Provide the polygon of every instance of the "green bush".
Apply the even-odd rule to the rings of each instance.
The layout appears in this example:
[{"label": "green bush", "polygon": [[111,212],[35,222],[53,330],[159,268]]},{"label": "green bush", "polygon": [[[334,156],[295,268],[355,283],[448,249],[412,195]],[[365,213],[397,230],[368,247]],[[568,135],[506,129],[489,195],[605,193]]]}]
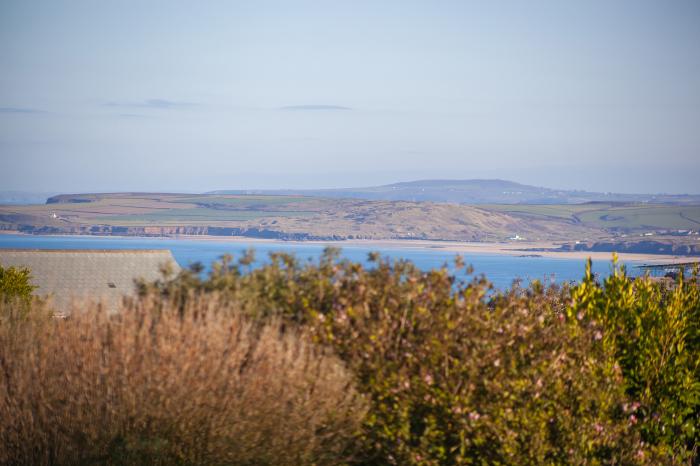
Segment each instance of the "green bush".
[{"label": "green bush", "polygon": [[20,299],[25,301],[29,301],[36,286],[31,285],[31,272],[26,268],[21,268],[11,267],[5,268],[0,263],[0,299]]},{"label": "green bush", "polygon": [[[31,284],[31,273],[28,268],[4,267],[0,263],[0,304],[5,304],[0,310],[0,325],[13,325],[19,322],[36,317],[42,321],[50,311],[39,303],[39,298],[32,296],[33,292],[37,287]],[[40,311],[34,312],[36,309],[40,309]],[[32,304],[35,302],[36,306]]]},{"label": "green bush", "polygon": [[681,275],[671,290],[647,278],[633,280],[627,276],[624,267],[618,267],[614,261],[612,274],[600,285],[594,280],[588,263],[584,280],[572,292],[573,304],[568,311],[570,315],[585,316],[586,320],[599,322],[605,330],[604,345],[614,356],[622,371],[626,392],[633,401],[628,410],[631,419],[638,423],[644,440],[664,448],[667,454],[683,459],[698,458],[697,446],[700,442],[700,290],[696,273],[689,282]]}]

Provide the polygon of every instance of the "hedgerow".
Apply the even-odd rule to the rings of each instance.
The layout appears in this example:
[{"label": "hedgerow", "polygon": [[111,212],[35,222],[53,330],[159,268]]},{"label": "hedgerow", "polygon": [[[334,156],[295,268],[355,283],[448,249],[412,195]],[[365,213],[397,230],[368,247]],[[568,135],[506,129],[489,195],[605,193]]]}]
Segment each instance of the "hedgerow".
[{"label": "hedgerow", "polygon": [[[591,272],[589,263],[581,282],[560,286],[535,283],[498,292],[481,275],[459,280],[455,271],[465,266],[459,259],[450,267],[424,272],[408,261],[391,261],[371,254],[369,266],[340,259],[336,250],[328,250],[318,262],[305,262],[286,254],[271,254],[268,264],[254,268],[252,252],[237,260],[224,256],[205,277],[197,266],[175,278],[139,284],[139,296],[123,312],[147,300],[149,313],[175,315],[181,320],[200,319],[202,303],[217,310],[217,326],[242,318],[256,329],[275,323],[282,333],[295,332],[322,353],[337,359],[349,377],[347,387],[363,401],[345,413],[362,413],[352,429],[338,431],[344,447],[334,450],[336,464],[387,465],[534,464],[693,464],[698,462],[698,406],[700,398],[699,347],[700,299],[696,275],[669,285],[646,278],[633,279],[614,262],[611,276],[601,282]],[[329,459],[313,449],[299,460],[305,464],[319,464]],[[197,378],[182,380],[205,397]],[[198,355],[195,350],[186,358],[216,358],[215,354]],[[307,402],[302,409],[314,410]]]},{"label": "hedgerow", "polygon": [[614,263],[612,276],[600,283],[587,266],[582,282],[560,287],[536,283],[496,293],[484,276],[462,281],[446,267],[425,273],[406,261],[389,261],[372,254],[370,267],[339,259],[337,251],[328,250],[318,263],[303,262],[290,255],[272,254],[268,265],[253,269],[250,254],[235,262],[226,257],[212,268],[205,280],[190,272],[173,281],[143,287],[175,301],[186,300],[190,293],[222,293],[242,311],[261,320],[278,315],[293,323],[310,329],[317,343],[332,348],[353,371],[359,390],[369,397],[371,406],[363,428],[363,464],[634,464],[683,463],[697,459],[698,397],[698,315],[700,308],[696,278],[669,287],[648,278],[633,279]]}]

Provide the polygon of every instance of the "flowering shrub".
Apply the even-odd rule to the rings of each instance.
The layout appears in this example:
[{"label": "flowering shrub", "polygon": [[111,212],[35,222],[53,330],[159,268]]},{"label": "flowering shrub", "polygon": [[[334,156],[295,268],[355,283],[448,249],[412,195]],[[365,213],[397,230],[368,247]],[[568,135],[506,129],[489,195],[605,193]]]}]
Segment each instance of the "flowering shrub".
[{"label": "flowering shrub", "polygon": [[[445,268],[424,273],[407,261],[386,262],[375,255],[371,267],[340,260],[332,249],[316,264],[300,262],[290,255],[273,254],[269,265],[249,270],[250,255],[237,264],[226,258],[214,267],[206,281],[187,273],[177,281],[144,286],[144,291],[154,289],[174,300],[186,300],[189,293],[218,291],[257,319],[283,315],[288,321],[309,328],[318,343],[332,348],[354,373],[359,389],[371,399],[362,434],[364,464],[520,464],[524,463],[647,464],[685,461],[692,457],[693,436],[680,439],[674,434],[657,435],[656,429],[667,433],[671,426],[660,421],[667,418],[690,432],[697,421],[696,411],[683,411],[685,421],[679,422],[679,402],[687,409],[695,395],[690,394],[686,403],[680,391],[688,389],[699,379],[690,367],[696,353],[684,353],[685,371],[681,383],[667,387],[666,405],[657,408],[656,423],[651,423],[647,398],[641,395],[627,356],[625,332],[614,320],[599,317],[607,302],[617,300],[622,288],[638,294],[636,307],[686,315],[688,326],[697,307],[697,289],[682,285],[670,291],[648,280],[636,281],[617,272],[601,286],[588,271],[581,284],[560,288],[537,284],[497,294],[482,276],[462,283]],[[648,347],[639,352],[636,363],[648,367],[640,380],[654,393],[651,366],[680,375],[664,359],[646,360],[644,356],[654,345],[654,337],[645,337]],[[642,327],[655,335],[653,321]],[[670,310],[683,301],[685,311]],[[683,354],[689,342],[675,348]]]}]

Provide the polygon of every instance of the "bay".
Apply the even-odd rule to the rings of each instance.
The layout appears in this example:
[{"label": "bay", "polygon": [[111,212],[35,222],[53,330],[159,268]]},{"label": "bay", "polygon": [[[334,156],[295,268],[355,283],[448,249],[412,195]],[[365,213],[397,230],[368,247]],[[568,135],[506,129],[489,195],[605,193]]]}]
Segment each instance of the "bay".
[{"label": "bay", "polygon": [[[317,260],[325,248],[324,244],[291,242],[257,242],[163,238],[85,236],[50,236],[4,234],[0,236],[0,248],[41,249],[169,249],[182,268],[198,262],[205,266],[205,270],[225,253],[239,258],[247,249],[254,249],[256,257],[255,265],[259,265],[269,260],[268,254],[272,252],[294,253],[299,259]],[[585,261],[580,259],[544,257],[522,257],[503,254],[483,253],[469,253],[462,255],[466,263],[473,266],[475,274],[484,274],[498,289],[505,289],[516,279],[521,279],[525,284],[534,279],[557,282],[576,281],[582,279],[585,268]],[[419,268],[426,271],[447,264],[452,270],[456,253],[439,249],[385,246],[378,248],[351,244],[345,245],[333,243],[334,247],[341,246],[341,256],[350,260],[365,263],[370,252],[378,252],[385,258],[410,260]],[[592,270],[602,278],[610,273],[611,266],[610,261],[594,261]],[[628,270],[634,273],[634,262],[627,262]],[[460,270],[458,275],[465,276]]]}]

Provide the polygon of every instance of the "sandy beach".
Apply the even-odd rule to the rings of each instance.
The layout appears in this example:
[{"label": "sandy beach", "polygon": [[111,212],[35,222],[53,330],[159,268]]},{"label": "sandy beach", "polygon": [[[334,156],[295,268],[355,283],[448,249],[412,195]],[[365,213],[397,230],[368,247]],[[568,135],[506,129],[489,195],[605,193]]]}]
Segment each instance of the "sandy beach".
[{"label": "sandy beach", "polygon": [[[177,240],[188,240],[214,242],[258,244],[278,244],[282,245],[297,244],[303,244],[326,245],[340,248],[347,247],[360,247],[370,249],[374,248],[378,250],[387,249],[439,250],[463,255],[474,254],[500,254],[514,256],[537,256],[567,259],[580,259],[584,260],[588,258],[599,261],[610,261],[612,256],[611,252],[569,251],[555,251],[546,249],[557,249],[561,244],[550,242],[469,242],[422,240],[353,240],[331,241],[292,241],[236,236],[182,235],[163,237],[142,237]],[[693,262],[700,262],[700,258],[692,256],[628,253],[617,253],[621,261],[644,262],[650,264]],[[39,235],[43,236],[68,237],[82,237],[94,235]],[[24,235],[18,231],[0,231],[1,234]],[[108,236],[112,238],[122,238],[126,239],[141,238],[134,236]]]},{"label": "sandy beach", "polygon": [[[244,237],[227,237],[196,235],[179,235],[171,238],[204,241],[214,241],[244,243],[291,244],[310,244],[325,245],[342,248],[350,246],[381,249],[393,248],[400,249],[439,250],[465,255],[472,253],[481,254],[499,254],[515,256],[538,255],[537,256],[567,259],[588,259],[608,261],[612,258],[612,252],[570,251],[547,251],[543,249],[557,249],[560,244],[549,242],[467,242],[420,240],[354,240],[332,241],[289,241]],[[645,262],[650,264],[665,263],[700,262],[700,257],[654,254],[618,253],[620,260],[625,261]]]}]

